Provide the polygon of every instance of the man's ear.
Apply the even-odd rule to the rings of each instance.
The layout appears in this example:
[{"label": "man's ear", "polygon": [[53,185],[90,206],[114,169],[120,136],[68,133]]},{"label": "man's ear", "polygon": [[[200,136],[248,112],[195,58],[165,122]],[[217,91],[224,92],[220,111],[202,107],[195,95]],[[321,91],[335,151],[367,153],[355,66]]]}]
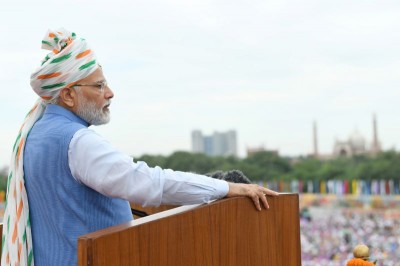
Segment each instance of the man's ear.
[{"label": "man's ear", "polygon": [[72,88],[63,88],[60,93],[60,104],[64,105],[64,106],[69,108],[73,108],[76,106],[77,102],[77,95],[76,91]]}]

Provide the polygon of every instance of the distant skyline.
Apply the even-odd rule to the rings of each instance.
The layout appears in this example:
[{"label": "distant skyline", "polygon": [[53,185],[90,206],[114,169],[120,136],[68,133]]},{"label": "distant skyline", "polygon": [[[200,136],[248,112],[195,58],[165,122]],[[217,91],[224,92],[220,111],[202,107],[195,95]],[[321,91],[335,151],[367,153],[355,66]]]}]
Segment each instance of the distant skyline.
[{"label": "distant skyline", "polygon": [[0,167],[8,165],[11,149],[24,116],[33,105],[37,97],[30,88],[29,77],[47,53],[39,47],[47,28],[63,27],[86,39],[96,53],[115,96],[110,107],[112,119],[109,125],[93,128],[120,150],[135,157],[145,154],[169,154],[177,150],[191,151],[191,130],[199,128],[206,136],[216,131],[237,130],[238,156],[245,156],[246,147],[263,146],[267,149],[279,150],[280,155],[304,155],[313,153],[312,124],[315,120],[318,125],[318,149],[321,154],[331,153],[336,139],[346,139],[356,129],[363,135],[368,143],[372,142],[372,114],[377,114],[378,134],[383,150],[400,147],[400,110],[398,103],[400,96],[400,42],[399,27],[400,1],[387,1],[339,0],[330,2],[317,0],[225,1],[193,1],[189,0],[159,1],[128,1],[116,0],[111,2],[88,0],[83,1],[73,0],[61,8],[59,2],[47,0],[32,1],[22,0],[3,3],[0,12],[0,82],[1,86],[0,101]]},{"label": "distant skyline", "polygon": [[193,130],[191,133],[191,141],[192,147],[191,151],[197,153],[201,153],[205,154],[209,156],[233,156],[238,157],[237,150],[237,139],[236,137],[237,133],[235,130],[231,130],[224,132],[220,132],[216,131],[212,134],[208,135],[203,134],[201,130]]}]

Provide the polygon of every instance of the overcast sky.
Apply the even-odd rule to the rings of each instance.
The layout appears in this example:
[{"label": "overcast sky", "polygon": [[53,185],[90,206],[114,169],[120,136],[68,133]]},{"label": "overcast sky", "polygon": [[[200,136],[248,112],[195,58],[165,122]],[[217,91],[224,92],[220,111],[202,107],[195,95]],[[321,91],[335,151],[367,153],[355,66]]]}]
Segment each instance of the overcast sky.
[{"label": "overcast sky", "polygon": [[188,0],[166,1],[106,1],[78,0],[65,2],[53,1],[16,1],[1,2],[0,13],[0,123],[0,166],[8,165],[11,148],[24,117],[37,98],[29,84],[29,78],[47,52],[40,49],[42,38],[48,28],[64,27],[87,40],[103,66],[105,75],[115,94],[111,107],[111,124],[94,128],[119,149],[133,156],[139,156],[145,153],[167,155],[176,150],[191,150],[190,134],[193,129],[200,129],[205,134],[233,129],[237,130],[239,154],[244,157],[246,146],[263,146],[269,149],[278,149],[281,155],[304,155],[312,152],[312,120],[318,122],[320,152],[331,153],[335,139],[346,140],[355,129],[370,143],[372,139],[372,114],[376,112],[380,140],[384,149],[400,148],[400,89],[400,1],[335,0],[247,1]]}]

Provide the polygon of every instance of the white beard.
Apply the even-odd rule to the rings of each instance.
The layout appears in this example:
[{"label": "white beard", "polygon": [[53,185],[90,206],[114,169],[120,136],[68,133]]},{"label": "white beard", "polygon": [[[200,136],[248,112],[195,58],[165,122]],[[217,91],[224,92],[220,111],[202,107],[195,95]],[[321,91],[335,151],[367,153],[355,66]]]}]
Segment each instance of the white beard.
[{"label": "white beard", "polygon": [[111,102],[110,100],[106,101],[104,105],[100,108],[97,107],[95,102],[94,101],[90,101],[83,96],[79,90],[77,90],[80,100],[79,98],[76,114],[81,118],[91,125],[100,125],[108,123],[110,120],[110,114],[109,110],[103,111],[105,106],[110,104]]}]

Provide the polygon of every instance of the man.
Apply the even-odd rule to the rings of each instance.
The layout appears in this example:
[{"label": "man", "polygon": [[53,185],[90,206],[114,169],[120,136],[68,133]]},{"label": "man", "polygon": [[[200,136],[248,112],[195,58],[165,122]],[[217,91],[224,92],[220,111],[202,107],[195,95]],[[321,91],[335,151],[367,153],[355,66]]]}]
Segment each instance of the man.
[{"label": "man", "polygon": [[268,209],[268,205],[265,195],[278,195],[273,191],[253,184],[236,184],[199,175],[149,167],[143,162],[134,163],[130,157],[119,152],[88,126],[106,124],[110,119],[109,107],[114,94],[107,82],[93,52],[84,39],[78,39],[75,34],[62,29],[57,31],[48,31],[42,43],[42,48],[52,50],[43,62],[41,67],[31,76],[31,86],[41,98],[27,116],[14,146],[7,195],[7,203],[3,233],[4,239],[2,258],[2,265],[68,265],[77,264],[77,238],[84,234],[129,221],[132,217],[128,200],[144,206],[166,204],[189,204],[206,202],[224,197],[247,196],[252,199],[257,209],[261,211],[261,204]]}]

